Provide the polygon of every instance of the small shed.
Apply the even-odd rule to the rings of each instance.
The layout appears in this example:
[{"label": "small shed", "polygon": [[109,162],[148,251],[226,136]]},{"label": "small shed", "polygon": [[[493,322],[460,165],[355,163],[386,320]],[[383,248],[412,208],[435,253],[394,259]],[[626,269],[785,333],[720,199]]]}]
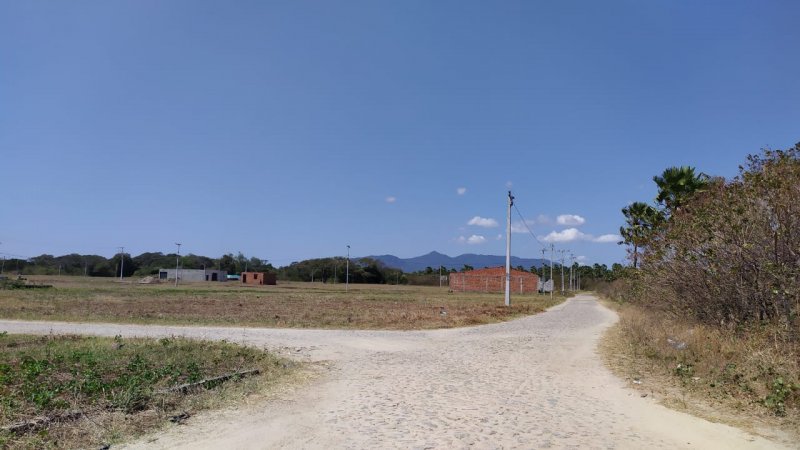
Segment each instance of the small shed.
[{"label": "small shed", "polygon": [[[449,285],[451,291],[458,292],[503,292],[505,289],[505,267],[495,267],[449,274]],[[538,290],[538,285],[539,277],[533,273],[511,269],[510,286],[512,293],[536,293]]]},{"label": "small shed", "polygon": [[276,285],[276,276],[274,273],[258,272],[241,272],[240,279],[243,284],[254,285]]}]

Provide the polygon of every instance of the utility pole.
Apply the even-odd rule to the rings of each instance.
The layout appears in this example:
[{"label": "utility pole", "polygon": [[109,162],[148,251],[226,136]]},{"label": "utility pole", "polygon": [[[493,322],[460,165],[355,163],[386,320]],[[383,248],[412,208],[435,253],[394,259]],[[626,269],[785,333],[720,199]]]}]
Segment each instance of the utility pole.
[{"label": "utility pole", "polygon": [[442,285],[442,276],[441,265],[440,263],[439,272],[439,286],[441,289]]},{"label": "utility pole", "polygon": [[505,297],[505,306],[511,306],[510,295],[510,282],[511,278],[510,273],[510,250],[511,228],[511,208],[513,205],[514,198],[510,190],[508,192],[507,224],[507,235],[506,258],[506,274]]},{"label": "utility pole", "polygon": [[554,266],[554,244],[551,244],[551,249],[550,270],[550,278],[551,286],[550,295],[552,300],[554,288],[553,284],[554,284],[553,280],[554,280],[553,274]]},{"label": "utility pole", "polygon": [[119,247],[121,259],[120,260],[121,265],[120,274],[120,281],[123,281],[124,267],[124,246],[120,246],[122,247]]},{"label": "utility pole", "polygon": [[[546,250],[547,249],[543,248],[541,249],[542,253],[542,259],[541,270],[542,274],[541,277],[541,281],[543,284],[546,277],[545,270],[546,269],[545,262],[545,256]],[[542,284],[542,295],[546,294],[544,289],[546,285]]]},{"label": "utility pole", "polygon": [[347,251],[346,270],[346,293],[349,289],[349,261],[350,245],[347,245]]},{"label": "utility pole", "polygon": [[178,248],[177,254],[176,257],[176,271],[175,284],[176,288],[178,286],[179,274],[179,265],[180,251],[181,243],[175,243],[175,244]]},{"label": "utility pole", "polygon": [[561,249],[563,250],[560,250],[561,256],[561,293],[563,294],[565,289],[564,282],[564,257],[566,250]]},{"label": "utility pole", "polygon": [[570,268],[569,289],[571,291],[575,290],[575,285],[573,271],[574,266],[575,262],[575,258],[574,254],[570,253],[571,264]]}]

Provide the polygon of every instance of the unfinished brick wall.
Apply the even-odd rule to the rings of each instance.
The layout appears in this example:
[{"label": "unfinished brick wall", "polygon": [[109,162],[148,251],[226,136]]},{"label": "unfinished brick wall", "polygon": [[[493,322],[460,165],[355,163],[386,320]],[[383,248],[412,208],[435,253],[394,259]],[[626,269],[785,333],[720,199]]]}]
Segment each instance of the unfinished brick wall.
[{"label": "unfinished brick wall", "polygon": [[[475,270],[467,272],[449,274],[449,286],[452,291],[457,292],[504,292],[505,288],[505,267],[499,267],[497,268],[491,268]],[[538,276],[532,273],[511,269],[511,276],[510,285],[512,293],[536,293],[538,289]]]},{"label": "unfinished brick wall", "polygon": [[243,284],[264,285],[276,285],[276,275],[272,273],[256,272],[243,272],[240,277],[240,279]]}]

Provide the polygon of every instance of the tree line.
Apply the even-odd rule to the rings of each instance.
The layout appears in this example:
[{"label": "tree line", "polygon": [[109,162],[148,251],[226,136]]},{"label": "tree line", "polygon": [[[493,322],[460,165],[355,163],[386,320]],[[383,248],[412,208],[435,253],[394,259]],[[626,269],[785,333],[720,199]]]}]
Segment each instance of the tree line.
[{"label": "tree line", "polygon": [[72,254],[57,256],[45,254],[27,259],[18,258],[4,259],[1,264],[4,272],[35,275],[69,275],[98,277],[141,276],[156,275],[161,268],[174,268],[178,264],[185,269],[225,270],[229,273],[240,273],[244,271],[275,272],[275,268],[265,261],[255,257],[248,258],[240,252],[235,255],[231,253],[215,258],[192,254],[180,255],[174,253],[146,252],[136,256],[119,253],[110,258],[97,255]]},{"label": "tree line", "polygon": [[[128,254],[117,254],[110,258],[97,255],[68,254],[60,256],[42,255],[27,259],[9,259],[2,262],[5,272],[35,275],[63,275],[105,277],[119,277],[121,270],[124,277],[156,275],[160,269],[173,268],[178,264],[185,269],[223,270],[231,274],[252,271],[275,273],[279,280],[330,283],[344,283],[347,277],[348,265],[345,257],[318,258],[300,261],[278,268],[256,257],[248,257],[240,252],[236,255],[229,253],[217,258],[191,254],[178,256],[174,253],[146,252],[135,257]],[[386,284],[439,285],[439,273],[445,276],[450,273],[474,270],[473,266],[465,265],[460,269],[441,267],[435,269],[431,267],[408,273],[396,268],[388,267],[380,261],[370,258],[351,258],[349,264],[349,283]],[[572,269],[580,273],[583,287],[591,287],[595,281],[611,281],[618,278],[623,266],[615,263],[610,270],[605,264],[581,265],[575,264]],[[518,266],[514,269],[535,273],[544,279],[549,279],[549,265],[542,268]],[[561,267],[557,262],[554,266],[554,277],[560,276]]]}]

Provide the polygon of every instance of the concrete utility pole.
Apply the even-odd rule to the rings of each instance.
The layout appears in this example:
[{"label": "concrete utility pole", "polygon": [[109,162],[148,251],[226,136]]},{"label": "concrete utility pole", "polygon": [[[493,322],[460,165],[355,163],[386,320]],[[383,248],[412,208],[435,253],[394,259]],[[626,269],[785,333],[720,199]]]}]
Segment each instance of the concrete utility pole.
[{"label": "concrete utility pole", "polygon": [[561,256],[561,293],[563,294],[565,290],[564,281],[564,257],[566,250],[561,249],[563,250],[560,250]]},{"label": "concrete utility pole", "polygon": [[175,284],[176,288],[178,286],[179,274],[179,265],[180,251],[181,243],[175,243],[175,244],[178,248],[177,254],[176,257],[176,269]]},{"label": "concrete utility pole", "polygon": [[[544,283],[545,278],[546,280],[545,271],[545,267],[546,269],[545,262],[545,256],[546,250],[547,249],[543,248],[541,249],[542,253],[542,261],[541,268],[542,273],[540,283]],[[544,289],[545,285],[543,284],[542,285],[542,295],[546,294]]]},{"label": "concrete utility pole", "polygon": [[575,262],[575,258],[574,254],[570,253],[571,264],[570,268],[569,281],[569,290],[571,291],[575,290],[575,285],[573,273],[573,270]]},{"label": "concrete utility pole", "polygon": [[554,286],[552,286],[554,278],[553,276],[554,264],[554,244],[551,244],[551,250],[550,271],[550,276],[551,288],[550,292],[551,300],[553,296]]},{"label": "concrete utility pole", "polygon": [[347,245],[347,251],[346,270],[346,293],[349,289],[349,261],[350,245]]},{"label": "concrete utility pole", "polygon": [[513,205],[514,198],[512,195],[511,191],[508,191],[507,225],[507,235],[506,258],[506,274],[505,297],[505,306],[511,306],[510,295],[510,282],[511,278],[510,273],[510,250],[511,228],[511,209]]},{"label": "concrete utility pole", "polygon": [[118,247],[120,251],[121,260],[120,261],[121,265],[120,272],[120,281],[123,281],[124,271],[124,246],[120,246],[122,247]]}]

